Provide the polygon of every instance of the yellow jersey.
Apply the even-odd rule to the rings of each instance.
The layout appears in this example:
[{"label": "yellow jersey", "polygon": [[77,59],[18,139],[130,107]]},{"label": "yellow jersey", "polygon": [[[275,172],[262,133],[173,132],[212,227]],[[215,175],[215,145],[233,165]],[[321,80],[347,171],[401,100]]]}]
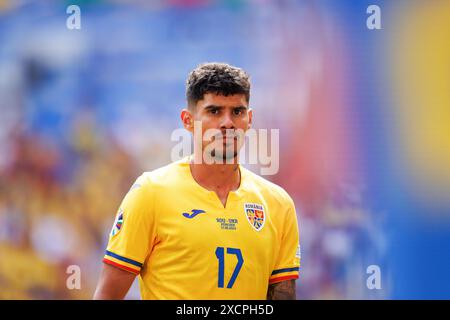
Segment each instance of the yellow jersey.
[{"label": "yellow jersey", "polygon": [[142,299],[175,299],[186,300],[209,299],[266,299],[268,284],[298,278],[300,263],[299,233],[294,203],[288,194],[280,187],[251,172],[240,165],[241,183],[237,190],[229,193],[225,208],[216,193],[200,186],[192,177],[188,157],[153,171],[143,173],[135,182],[125,197],[118,211],[103,261],[109,264],[139,275],[140,290]]}]

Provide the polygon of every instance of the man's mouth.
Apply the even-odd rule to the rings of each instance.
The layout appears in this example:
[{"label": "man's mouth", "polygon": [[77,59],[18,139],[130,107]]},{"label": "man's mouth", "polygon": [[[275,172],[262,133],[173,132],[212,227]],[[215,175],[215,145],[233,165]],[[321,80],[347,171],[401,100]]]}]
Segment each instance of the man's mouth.
[{"label": "man's mouth", "polygon": [[235,144],[233,143],[237,142],[237,137],[222,137],[216,140],[216,142],[220,143],[221,141],[224,145]]}]

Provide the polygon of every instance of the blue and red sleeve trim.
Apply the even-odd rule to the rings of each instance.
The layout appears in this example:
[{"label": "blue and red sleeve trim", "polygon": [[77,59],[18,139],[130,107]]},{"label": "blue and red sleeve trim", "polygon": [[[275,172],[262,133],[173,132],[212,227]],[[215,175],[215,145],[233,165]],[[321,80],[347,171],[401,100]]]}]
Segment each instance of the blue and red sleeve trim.
[{"label": "blue and red sleeve trim", "polygon": [[271,284],[283,281],[297,279],[299,276],[299,267],[292,267],[290,268],[284,268],[273,270],[272,272],[269,280],[269,284]]},{"label": "blue and red sleeve trim", "polygon": [[110,251],[106,250],[103,260],[104,263],[117,267],[126,271],[131,272],[135,274],[139,274],[143,264],[137,261],[117,254]]}]

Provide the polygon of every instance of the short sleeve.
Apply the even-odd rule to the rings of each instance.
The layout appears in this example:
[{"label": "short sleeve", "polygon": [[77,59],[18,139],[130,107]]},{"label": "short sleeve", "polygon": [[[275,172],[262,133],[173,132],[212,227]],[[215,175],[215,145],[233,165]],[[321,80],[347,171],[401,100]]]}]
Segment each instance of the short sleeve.
[{"label": "short sleeve", "polygon": [[103,262],[133,273],[139,274],[150,250],[153,246],[154,240],[156,236],[155,225],[155,215],[153,205],[153,193],[146,177],[143,175],[137,179],[128,192],[122,202],[117,213],[109,238],[109,242],[103,260]]},{"label": "short sleeve", "polygon": [[299,275],[300,259],[299,231],[297,217],[293,201],[290,201],[290,204],[286,212],[282,229],[281,244],[274,268],[269,279],[270,284],[293,279],[297,279]]}]

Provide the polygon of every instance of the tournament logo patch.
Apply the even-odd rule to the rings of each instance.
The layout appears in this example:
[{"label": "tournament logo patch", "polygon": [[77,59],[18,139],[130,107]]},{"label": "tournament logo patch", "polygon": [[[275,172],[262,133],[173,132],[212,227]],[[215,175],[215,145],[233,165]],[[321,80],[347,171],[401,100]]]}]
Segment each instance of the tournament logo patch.
[{"label": "tournament logo patch", "polygon": [[264,211],[264,207],[262,205],[251,203],[245,203],[244,206],[245,212],[247,219],[252,227],[257,231],[259,231],[263,228],[265,221],[266,216]]},{"label": "tournament logo patch", "polygon": [[116,219],[114,223],[113,227],[111,231],[111,237],[116,235],[121,229],[123,225],[123,210],[121,209],[119,209],[119,211],[116,217]]}]

